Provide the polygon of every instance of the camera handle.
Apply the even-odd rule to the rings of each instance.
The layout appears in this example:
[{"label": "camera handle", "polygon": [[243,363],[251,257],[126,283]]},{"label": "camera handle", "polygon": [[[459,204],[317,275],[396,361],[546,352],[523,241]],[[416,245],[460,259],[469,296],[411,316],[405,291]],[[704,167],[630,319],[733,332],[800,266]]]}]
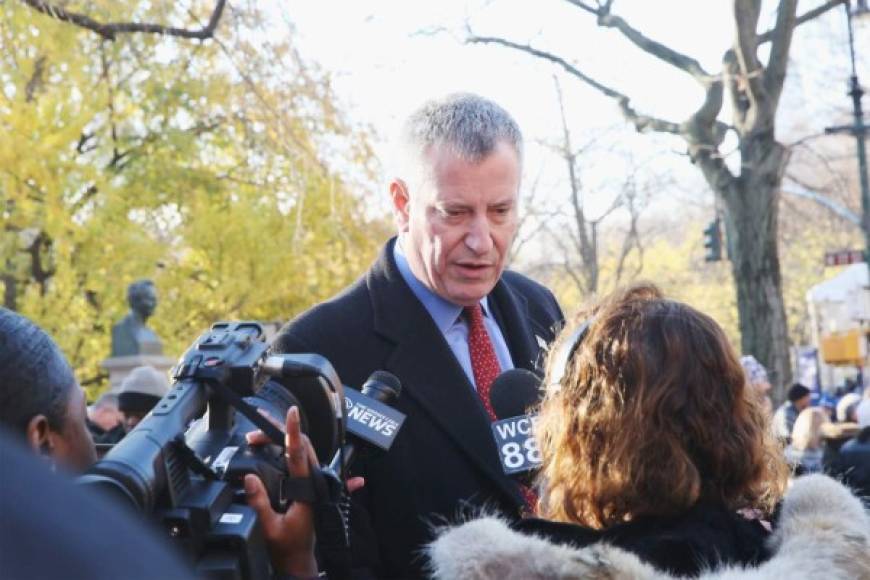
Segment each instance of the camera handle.
[{"label": "camera handle", "polygon": [[[208,384],[212,389],[213,393],[226,405],[239,411],[259,429],[275,444],[284,449],[285,445],[283,432],[262,415],[251,405],[244,401],[241,396],[228,386],[229,380],[229,374],[227,369],[222,367],[211,367],[203,365],[197,365],[189,376],[177,375],[175,379],[190,378]],[[230,418],[224,410],[213,409],[209,414],[210,428],[216,426],[211,424],[212,421],[229,422]],[[219,425],[219,427],[226,429],[230,425]],[[276,419],[283,420],[283,417]]]}]

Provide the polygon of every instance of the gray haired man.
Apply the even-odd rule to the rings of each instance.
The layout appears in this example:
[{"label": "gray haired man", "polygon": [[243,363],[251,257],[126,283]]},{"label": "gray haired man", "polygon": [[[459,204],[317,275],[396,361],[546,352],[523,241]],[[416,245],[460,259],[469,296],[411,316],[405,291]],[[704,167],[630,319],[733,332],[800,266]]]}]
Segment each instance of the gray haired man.
[{"label": "gray haired man", "polygon": [[315,352],[328,357],[345,383],[359,387],[374,370],[388,370],[399,378],[404,390],[395,406],[408,417],[388,453],[371,448],[356,459],[351,474],[365,477],[365,487],[355,494],[352,516],[352,540],[356,563],[380,577],[415,577],[423,574],[422,546],[431,539],[432,523],[456,517],[460,509],[486,505],[516,518],[534,503],[534,496],[503,473],[490,425],[494,417],[488,391],[496,374],[514,368],[540,370],[543,346],[552,341],[563,314],[551,293],[539,284],[504,267],[517,226],[517,203],[522,167],[522,136],[513,118],[497,104],[475,95],[458,94],[425,104],[407,120],[402,134],[400,162],[388,185],[399,235],[388,241],[378,259],[365,276],[336,297],[305,312],[282,329],[274,344],[275,352]]}]

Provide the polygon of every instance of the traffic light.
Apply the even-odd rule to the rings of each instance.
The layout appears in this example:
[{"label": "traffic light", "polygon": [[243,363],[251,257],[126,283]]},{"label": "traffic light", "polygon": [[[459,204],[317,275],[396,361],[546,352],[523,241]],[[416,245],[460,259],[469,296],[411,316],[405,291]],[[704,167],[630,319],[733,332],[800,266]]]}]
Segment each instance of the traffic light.
[{"label": "traffic light", "polygon": [[722,240],[720,228],[720,221],[718,217],[704,229],[704,246],[707,250],[705,257],[705,262],[714,262],[722,260]]}]

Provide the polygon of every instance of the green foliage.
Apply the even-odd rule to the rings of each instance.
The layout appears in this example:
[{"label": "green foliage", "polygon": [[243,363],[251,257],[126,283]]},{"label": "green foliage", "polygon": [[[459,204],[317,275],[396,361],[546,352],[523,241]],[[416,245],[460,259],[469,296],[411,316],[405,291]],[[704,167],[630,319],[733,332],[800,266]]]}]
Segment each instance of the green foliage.
[{"label": "green foliage", "polygon": [[[53,335],[92,394],[105,385],[99,363],[108,356],[111,324],[126,313],[125,287],[136,278],[152,277],[161,299],[151,324],[163,339],[166,354],[177,355],[205,328],[218,319],[283,320],[346,285],[366,267],[387,231],[386,224],[365,218],[365,191],[357,182],[373,175],[373,160],[365,134],[351,126],[336,107],[327,77],[298,55],[283,33],[248,4],[226,11],[215,39],[201,43],[143,34],[121,35],[114,43],[31,10],[21,2],[0,3],[0,195],[3,235],[0,247],[6,303],[34,320]],[[176,23],[190,20],[185,8],[134,1],[84,3],[75,7],[99,18],[153,20]],[[195,4],[193,13],[206,18],[212,3]],[[350,175],[336,167],[353,167]]]}]

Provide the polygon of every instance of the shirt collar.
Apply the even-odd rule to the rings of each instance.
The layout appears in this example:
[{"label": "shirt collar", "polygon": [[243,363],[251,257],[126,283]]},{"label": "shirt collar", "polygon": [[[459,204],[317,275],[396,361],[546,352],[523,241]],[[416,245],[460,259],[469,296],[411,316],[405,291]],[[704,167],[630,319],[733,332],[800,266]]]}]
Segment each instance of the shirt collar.
[{"label": "shirt collar", "polygon": [[[439,329],[444,334],[455,324],[462,313],[463,307],[453,303],[438,295],[422,283],[412,272],[403,248],[403,236],[399,235],[394,245],[393,253],[396,264],[401,275],[414,294],[427,310]],[[484,316],[491,317],[488,305],[488,300],[485,295],[480,301]]]}]

